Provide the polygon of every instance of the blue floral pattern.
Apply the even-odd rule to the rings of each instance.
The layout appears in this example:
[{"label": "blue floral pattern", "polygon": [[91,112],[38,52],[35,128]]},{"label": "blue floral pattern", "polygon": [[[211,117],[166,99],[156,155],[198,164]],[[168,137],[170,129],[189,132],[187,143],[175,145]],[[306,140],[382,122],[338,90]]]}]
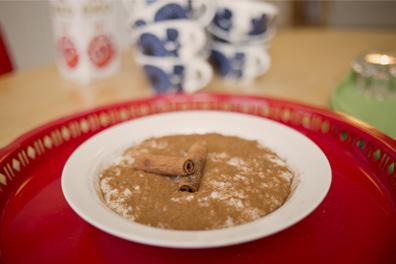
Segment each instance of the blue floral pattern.
[{"label": "blue floral pattern", "polygon": [[178,82],[173,83],[174,87],[175,87],[177,92],[182,92],[183,90],[184,76],[185,67],[182,65],[175,65],[173,70],[174,76],[178,77],[174,79],[178,80],[176,81]]},{"label": "blue floral pattern", "polygon": [[225,76],[231,71],[231,67],[230,63],[225,55],[220,52],[216,50],[212,50],[211,55],[211,59],[213,63],[215,68],[217,71],[221,76]]},{"label": "blue floral pattern", "polygon": [[181,92],[183,89],[184,76],[185,68],[183,65],[175,65],[172,72],[168,73],[158,67],[150,65],[145,65],[144,70],[152,86],[156,91],[156,92],[160,94],[172,92]]},{"label": "blue floral pattern", "polygon": [[231,31],[232,27],[232,18],[233,16],[232,11],[226,8],[223,9],[219,10],[218,10],[215,15],[213,22],[215,25],[223,30],[228,32]]},{"label": "blue floral pattern", "polygon": [[193,0],[188,0],[188,3],[187,8],[189,13],[191,14],[193,11]]},{"label": "blue floral pattern", "polygon": [[158,1],[156,0],[145,0],[146,4],[150,4],[149,5],[154,3]]},{"label": "blue floral pattern", "polygon": [[[224,8],[217,11],[213,20],[213,24],[220,29],[227,32],[231,32],[233,27],[234,22],[233,19],[233,14],[231,10],[227,8]],[[250,35],[258,35],[263,34],[267,30],[268,24],[268,17],[264,14],[263,14],[259,16],[251,19],[250,24],[250,28],[249,32],[246,32]]]},{"label": "blue floral pattern", "polygon": [[156,13],[153,21],[173,20],[174,19],[184,19],[188,18],[188,10],[180,5],[175,3],[170,3],[160,8]]},{"label": "blue floral pattern", "polygon": [[144,20],[140,19],[139,19],[135,21],[133,27],[137,27],[135,28],[140,27],[146,25],[146,22]]},{"label": "blue floral pattern", "polygon": [[177,29],[172,28],[168,28],[166,32],[167,36],[166,42],[172,44],[167,46],[167,49],[170,55],[177,57],[179,54],[179,50],[181,47],[181,45],[178,39],[179,35],[179,33]]},{"label": "blue floral pattern", "polygon": [[168,53],[163,44],[161,40],[156,36],[150,33],[143,33],[140,37],[138,43],[138,45],[144,55],[155,56],[159,56],[163,57],[168,55]]},{"label": "blue floral pattern", "polygon": [[161,93],[166,93],[172,86],[172,85],[168,76],[163,70],[157,67],[150,65],[144,65],[144,70],[152,86],[156,91],[158,93],[163,94]]},{"label": "blue floral pattern", "polygon": [[[156,12],[154,16],[154,20],[155,22],[167,20],[182,19],[191,18],[193,11],[193,9],[192,0],[187,1],[187,6],[184,7],[177,3],[170,3],[163,6]],[[132,28],[136,28],[141,27],[147,24],[146,20],[140,19],[139,19],[133,23]],[[146,0],[146,4],[150,5],[151,4],[158,2],[158,0]]]},{"label": "blue floral pattern", "polygon": [[231,58],[229,58],[225,55],[219,51],[215,50],[212,50],[211,55],[211,60],[213,61],[215,68],[220,75],[224,77],[229,77],[238,79],[242,77],[243,75],[243,70],[245,62],[245,58],[246,58],[245,54],[240,52],[235,53]]},{"label": "blue floral pattern", "polygon": [[144,55],[153,56],[165,57],[166,56],[174,56],[174,57],[178,56],[181,45],[178,39],[179,33],[177,29],[173,28],[168,28],[166,31],[166,38],[162,40],[157,36],[153,34],[149,33],[144,33],[140,36],[137,44],[139,48]]},{"label": "blue floral pattern", "polygon": [[263,15],[257,18],[253,18],[251,21],[251,29],[249,33],[249,35],[258,35],[262,34],[266,31],[267,27],[267,17],[264,13]]}]

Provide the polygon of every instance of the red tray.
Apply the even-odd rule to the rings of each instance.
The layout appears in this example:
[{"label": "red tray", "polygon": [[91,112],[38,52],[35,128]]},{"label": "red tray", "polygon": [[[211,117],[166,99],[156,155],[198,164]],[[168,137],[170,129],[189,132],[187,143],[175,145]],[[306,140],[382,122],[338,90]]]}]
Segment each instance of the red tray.
[{"label": "red tray", "polygon": [[[396,142],[372,128],[347,117],[295,103],[260,97],[251,97],[205,94],[164,96],[127,102],[100,108],[57,120],[24,135],[0,151],[0,260],[6,263],[117,263],[121,262],[144,263],[268,263],[274,262],[293,263],[297,260],[319,263],[396,263]],[[127,120],[160,112],[181,111],[188,109],[209,109],[241,112],[272,119],[294,128],[312,139],[327,155],[333,171],[333,181],[328,195],[320,206],[309,216],[289,229],[272,236],[252,242],[230,247],[199,250],[182,250],[153,247],[126,241],[107,234],[88,224],[78,217],[67,204],[61,192],[60,179],[62,168],[69,155],[86,139],[106,128]]]}]

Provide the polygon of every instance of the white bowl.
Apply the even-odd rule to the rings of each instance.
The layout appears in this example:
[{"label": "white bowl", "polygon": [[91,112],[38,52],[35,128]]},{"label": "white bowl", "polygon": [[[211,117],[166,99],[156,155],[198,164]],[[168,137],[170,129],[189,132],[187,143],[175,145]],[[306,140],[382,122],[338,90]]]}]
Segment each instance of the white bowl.
[{"label": "white bowl", "polygon": [[[85,142],[75,150],[65,165],[62,176],[62,190],[67,201],[77,214],[85,220],[100,229],[121,238],[136,242],[158,246],[180,248],[205,248],[231,245],[249,241],[268,236],[291,226],[310,214],[322,201],[328,192],[331,182],[331,169],[328,161],[321,149],[309,139],[298,132],[286,126],[270,120],[243,114],[217,111],[184,111],[180,112],[165,113],[132,120],[110,128],[96,135]],[[298,182],[288,200],[278,209],[268,215],[250,223],[228,228],[204,231],[183,231],[169,230],[151,227],[130,221],[118,215],[106,206],[100,199],[97,192],[98,173],[126,148],[150,137],[174,134],[206,133],[217,132],[226,135],[234,135],[244,138],[257,140],[279,154],[298,175]]]}]

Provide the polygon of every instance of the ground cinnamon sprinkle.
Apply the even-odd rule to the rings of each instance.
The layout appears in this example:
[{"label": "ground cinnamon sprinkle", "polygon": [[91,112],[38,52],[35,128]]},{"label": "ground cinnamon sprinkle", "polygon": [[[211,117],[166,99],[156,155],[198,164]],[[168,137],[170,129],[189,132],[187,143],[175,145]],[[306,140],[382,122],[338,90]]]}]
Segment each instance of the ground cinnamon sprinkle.
[{"label": "ground cinnamon sprinkle", "polygon": [[[293,173],[281,159],[273,152],[254,141],[212,133],[201,135],[176,135],[149,139],[127,150],[119,161],[103,171],[100,175],[100,191],[104,201],[113,211],[133,221],[147,225],[163,228],[181,230],[198,230],[215,229],[234,226],[252,221],[262,217],[280,207],[287,198],[290,192]],[[185,156],[189,148],[196,142],[203,142],[207,145],[208,153],[203,175],[201,179],[199,191],[192,193],[178,191],[179,177],[158,175],[133,168],[134,156],[141,154],[168,155],[173,156]]]}]

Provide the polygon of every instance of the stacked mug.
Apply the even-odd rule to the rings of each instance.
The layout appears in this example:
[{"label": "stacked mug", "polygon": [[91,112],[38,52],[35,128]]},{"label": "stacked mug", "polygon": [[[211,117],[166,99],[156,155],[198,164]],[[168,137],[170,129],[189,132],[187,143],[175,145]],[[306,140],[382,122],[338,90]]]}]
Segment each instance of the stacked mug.
[{"label": "stacked mug", "polygon": [[241,80],[251,80],[265,73],[270,67],[271,61],[267,51],[270,41],[274,34],[274,30],[273,23],[278,13],[277,7],[269,3],[257,0],[216,0],[217,6],[214,18],[208,29],[212,36],[211,45],[211,59],[218,74],[228,80],[240,81]]},{"label": "stacked mug", "polygon": [[136,61],[142,66],[152,86],[157,93],[187,92],[189,93],[197,91],[205,86],[212,79],[212,70],[206,59],[208,57],[207,36],[205,32],[205,28],[212,20],[214,14],[215,8],[211,1],[197,0],[140,0],[130,1],[125,0],[125,4],[130,14],[129,24],[131,28],[132,40],[136,48],[135,57]]}]

